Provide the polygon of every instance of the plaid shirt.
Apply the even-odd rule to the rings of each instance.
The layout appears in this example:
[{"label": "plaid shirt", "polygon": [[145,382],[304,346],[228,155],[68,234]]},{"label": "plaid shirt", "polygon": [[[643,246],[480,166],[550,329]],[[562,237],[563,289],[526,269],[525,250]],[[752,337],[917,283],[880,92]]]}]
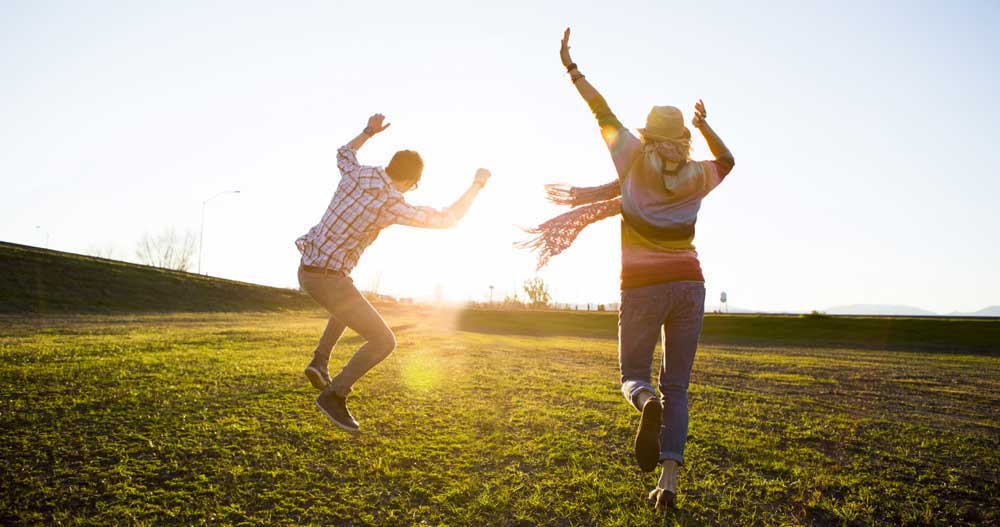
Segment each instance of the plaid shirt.
[{"label": "plaid shirt", "polygon": [[364,166],[359,164],[356,158],[356,152],[347,146],[338,149],[337,164],[342,176],[336,191],[321,221],[295,242],[302,256],[301,264],[349,273],[355,267],[364,249],[376,239],[380,231],[389,225],[397,224],[429,228],[445,228],[454,226],[458,221],[450,211],[410,205],[392,185],[392,181],[382,167]]}]

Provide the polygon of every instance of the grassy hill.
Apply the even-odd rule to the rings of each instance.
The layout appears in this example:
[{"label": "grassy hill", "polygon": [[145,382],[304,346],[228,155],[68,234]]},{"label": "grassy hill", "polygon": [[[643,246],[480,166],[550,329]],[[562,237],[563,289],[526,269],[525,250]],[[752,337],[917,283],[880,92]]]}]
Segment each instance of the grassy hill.
[{"label": "grassy hill", "polygon": [[77,313],[211,311],[248,311],[314,308],[315,304],[308,296],[298,291],[264,286],[123,262],[9,243],[0,241],[0,313]]}]

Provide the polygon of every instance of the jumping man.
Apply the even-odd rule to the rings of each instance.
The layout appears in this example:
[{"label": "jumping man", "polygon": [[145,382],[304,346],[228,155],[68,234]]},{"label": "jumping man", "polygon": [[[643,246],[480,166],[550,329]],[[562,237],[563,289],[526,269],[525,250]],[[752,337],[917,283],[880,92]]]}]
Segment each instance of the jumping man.
[{"label": "jumping man", "polygon": [[[415,188],[422,175],[423,161],[417,152],[407,150],[397,151],[386,167],[360,165],[356,158],[357,150],[371,137],[390,127],[381,113],[369,117],[366,129],[337,151],[337,164],[342,177],[322,220],[296,241],[301,257],[298,277],[301,287],[331,315],[305,374],[314,387],[321,390],[315,404],[334,424],[349,432],[359,431],[359,425],[347,410],[346,399],[354,383],[391,353],[397,344],[393,333],[379,314],[354,286],[350,274],[365,248],[375,240],[381,230],[392,224],[429,228],[448,228],[456,226],[492,174],[486,169],[477,169],[471,187],[451,206],[441,211],[428,207],[413,206],[405,201],[403,194]],[[328,371],[328,361],[333,348],[348,326],[366,341],[332,380]]]}]

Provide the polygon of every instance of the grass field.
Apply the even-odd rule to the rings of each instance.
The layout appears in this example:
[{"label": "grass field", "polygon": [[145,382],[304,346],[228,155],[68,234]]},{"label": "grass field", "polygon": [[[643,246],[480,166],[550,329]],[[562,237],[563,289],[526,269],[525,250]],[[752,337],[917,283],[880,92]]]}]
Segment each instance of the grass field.
[{"label": "grass field", "polygon": [[[463,313],[399,307],[386,313],[400,340],[398,350],[359,384],[351,403],[363,433],[354,437],[334,430],[313,406],[314,391],[300,374],[324,322],[319,313],[33,316],[0,316],[0,431],[2,524],[91,525],[124,524],[303,525],[860,525],[875,524],[1000,525],[1000,359],[994,354],[846,346],[828,338],[815,347],[791,338],[767,345],[768,333],[706,341],[699,350],[691,389],[692,421],[678,511],[657,515],[642,500],[656,478],[635,468],[628,445],[638,417],[618,393],[616,348],[605,317],[547,319],[544,333],[522,313],[486,312]],[[335,352],[334,365],[341,364],[359,343],[349,332]]]}]

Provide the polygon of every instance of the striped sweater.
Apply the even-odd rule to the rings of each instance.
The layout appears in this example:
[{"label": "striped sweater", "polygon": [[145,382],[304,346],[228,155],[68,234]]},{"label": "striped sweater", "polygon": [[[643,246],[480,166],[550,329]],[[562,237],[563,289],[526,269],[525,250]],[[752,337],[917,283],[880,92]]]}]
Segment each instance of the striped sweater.
[{"label": "striped sweater", "polygon": [[644,147],[642,141],[625,128],[612,112],[602,96],[587,101],[597,119],[615,165],[622,188],[622,210],[621,239],[622,253],[621,288],[626,289],[677,281],[705,281],[693,242],[698,212],[703,198],[725,178],[735,165],[734,158],[721,140],[707,124],[700,129],[716,159],[708,161],[688,161],[673,173],[665,174],[651,171],[642,162],[634,162]]}]

